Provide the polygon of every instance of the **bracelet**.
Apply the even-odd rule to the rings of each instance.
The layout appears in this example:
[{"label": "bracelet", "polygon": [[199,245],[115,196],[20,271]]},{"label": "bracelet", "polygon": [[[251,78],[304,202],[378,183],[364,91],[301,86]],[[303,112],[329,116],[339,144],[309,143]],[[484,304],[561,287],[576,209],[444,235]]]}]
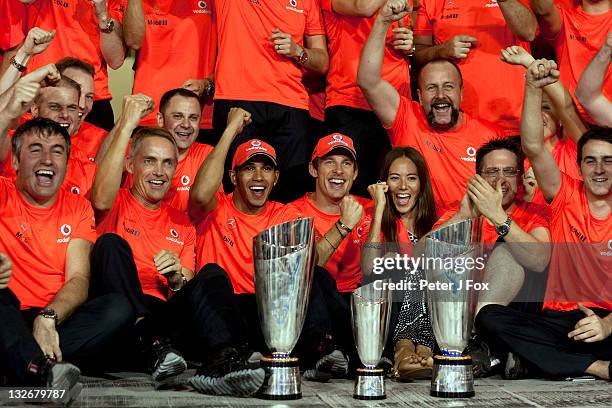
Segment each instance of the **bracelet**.
[{"label": "bracelet", "polygon": [[24,72],[26,70],[26,66],[16,61],[15,56],[12,56],[10,60],[10,64],[14,67],[20,72]]},{"label": "bracelet", "polygon": [[342,222],[339,218],[338,221],[336,222],[336,226],[337,225],[348,233],[349,233],[353,230]]},{"label": "bracelet", "polygon": [[180,271],[181,279],[181,286],[177,289],[173,289],[169,284],[168,287],[170,291],[175,293],[179,291],[187,284],[187,280],[185,276]]},{"label": "bracelet", "polygon": [[332,244],[329,240],[326,235],[323,235],[323,237],[331,247],[335,250],[337,250],[337,247]]},{"label": "bracelet", "polygon": [[209,79],[206,87],[204,90],[204,95],[207,96],[213,96],[214,94],[215,89],[214,80],[210,79]]}]

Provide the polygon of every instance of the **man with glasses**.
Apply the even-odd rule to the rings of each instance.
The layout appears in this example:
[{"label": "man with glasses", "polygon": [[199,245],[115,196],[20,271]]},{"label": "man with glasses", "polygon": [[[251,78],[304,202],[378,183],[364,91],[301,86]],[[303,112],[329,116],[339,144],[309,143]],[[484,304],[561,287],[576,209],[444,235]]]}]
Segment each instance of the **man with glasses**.
[{"label": "man with glasses", "polygon": [[[525,301],[535,304],[540,301],[544,291],[545,275],[550,257],[550,249],[547,244],[550,240],[546,207],[524,201],[518,193],[522,186],[521,179],[523,172],[523,157],[519,141],[514,138],[508,139],[495,139],[481,146],[476,153],[476,162],[477,174],[468,181],[467,189],[459,210],[453,216],[451,211],[443,216],[438,223],[453,222],[481,215],[484,217],[482,228],[482,240],[487,247],[487,263],[482,281],[489,289],[479,292],[478,313],[482,307],[492,304],[507,306],[512,302]],[[479,376],[491,374],[496,363],[486,344],[476,337],[470,341],[469,350],[474,362],[474,375]],[[513,306],[525,310],[530,306],[516,302]]]}]

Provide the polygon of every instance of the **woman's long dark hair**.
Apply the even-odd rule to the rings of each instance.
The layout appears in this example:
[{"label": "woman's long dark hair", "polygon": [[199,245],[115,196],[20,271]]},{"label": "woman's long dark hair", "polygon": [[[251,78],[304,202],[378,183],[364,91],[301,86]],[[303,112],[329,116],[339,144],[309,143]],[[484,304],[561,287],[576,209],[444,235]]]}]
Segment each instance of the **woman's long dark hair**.
[{"label": "woman's long dark hair", "polygon": [[[420,183],[420,188],[419,195],[413,208],[415,212],[415,231],[411,232],[420,238],[430,231],[437,219],[433,193],[428,167],[424,158],[419,151],[411,147],[397,147],[388,152],[385,156],[381,167],[380,180],[386,181],[389,175],[390,167],[395,160],[404,157],[408,158],[415,164]],[[398,242],[396,221],[400,216],[388,192],[385,209],[382,216],[381,229],[385,242],[391,243]]]}]

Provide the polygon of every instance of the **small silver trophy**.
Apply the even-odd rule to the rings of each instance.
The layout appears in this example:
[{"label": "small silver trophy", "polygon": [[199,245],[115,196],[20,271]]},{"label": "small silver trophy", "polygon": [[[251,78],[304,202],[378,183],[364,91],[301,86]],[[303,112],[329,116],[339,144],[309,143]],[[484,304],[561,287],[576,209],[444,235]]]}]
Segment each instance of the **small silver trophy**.
[{"label": "small silver trophy", "polygon": [[468,219],[444,227],[433,232],[426,240],[425,257],[425,270],[428,283],[437,285],[435,290],[428,286],[428,306],[434,334],[442,354],[434,356],[434,364],[431,383],[431,395],[436,397],[455,398],[465,398],[474,396],[474,385],[471,356],[462,354],[470,338],[477,301],[476,283],[480,282],[480,274],[484,272],[476,261],[482,254],[480,243],[480,219]]},{"label": "small silver trophy", "polygon": [[259,316],[264,339],[273,356],[261,358],[261,365],[266,371],[266,380],[257,394],[259,398],[271,400],[289,400],[301,398],[301,388],[298,359],[290,356],[301,332],[306,314],[314,267],[314,225],[312,217],[279,224],[264,231],[253,238],[255,274],[255,290]]},{"label": "small silver trophy", "polygon": [[355,381],[353,398],[363,400],[378,400],[386,398],[384,380],[384,371],[378,367],[386,341],[390,317],[391,292],[387,286],[391,279],[379,280],[355,290],[352,295],[351,302],[351,308],[354,338],[359,357],[365,368],[358,368]]}]

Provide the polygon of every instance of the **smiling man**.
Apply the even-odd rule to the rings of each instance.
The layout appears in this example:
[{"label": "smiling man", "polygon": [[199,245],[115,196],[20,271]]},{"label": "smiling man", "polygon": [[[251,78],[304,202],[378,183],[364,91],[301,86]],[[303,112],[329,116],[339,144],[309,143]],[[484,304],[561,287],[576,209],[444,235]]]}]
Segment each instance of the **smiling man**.
[{"label": "smiling man", "polygon": [[432,176],[432,184],[437,206],[447,208],[458,204],[461,200],[466,181],[474,174],[474,167],[476,148],[487,141],[498,136],[502,136],[502,130],[472,117],[460,110],[463,97],[463,80],[459,67],[451,61],[438,59],[432,60],[421,68],[418,78],[418,94],[420,103],[416,103],[403,96],[388,82],[381,78],[383,57],[387,33],[391,24],[407,16],[405,0],[389,0],[380,11],[362,53],[357,81],[371,107],[387,130],[393,146],[414,146],[424,155]]},{"label": "smiling man", "polygon": [[[12,384],[24,386],[50,386],[64,388],[71,399],[78,394],[79,369],[67,362],[78,364],[85,363],[99,355],[110,340],[130,323],[131,308],[126,299],[118,295],[100,297],[87,302],[90,273],[90,254],[95,235],[93,211],[88,201],[61,188],[70,154],[70,139],[66,129],[47,119],[34,119],[17,128],[12,140],[13,156],[12,163],[18,175],[14,181],[0,177],[0,251],[8,256],[13,264],[13,274],[7,288],[0,286],[0,313],[2,317],[0,328],[0,372],[8,375]],[[15,103],[21,107],[21,101],[14,99]]]},{"label": "smiling man", "polygon": [[560,75],[555,61],[537,60],[527,70],[521,132],[522,147],[530,161],[543,195],[550,207],[550,228],[553,246],[543,311],[537,315],[531,315],[498,305],[487,305],[482,308],[476,319],[477,331],[498,348],[513,352],[514,367],[513,376],[518,376],[517,367],[527,366],[549,377],[579,376],[588,374],[609,380],[612,373],[612,288],[610,284],[612,277],[612,258],[608,255],[612,239],[612,135],[609,129],[592,129],[584,134],[578,144],[578,161],[582,180],[573,179],[560,171],[551,153],[543,142],[543,123],[539,108],[542,102],[542,87],[558,81]]},{"label": "smiling man", "polygon": [[[66,77],[62,77],[49,86],[41,87],[47,83],[44,76],[39,76],[50,70],[57,72],[56,67],[52,64],[34,72],[16,84],[15,89],[26,86],[26,78],[30,84],[37,80],[37,91],[33,94],[29,94],[27,100],[22,101],[27,105],[32,103],[31,110],[33,118],[43,118],[53,120],[66,130],[71,137],[78,131],[80,123],[79,110],[80,87],[76,82]],[[72,193],[87,196],[91,188],[97,167],[79,148],[74,147],[69,158],[67,173],[64,180],[63,187]],[[2,169],[2,175],[10,178],[15,177],[14,171],[10,166],[11,152],[7,151]],[[18,119],[28,110],[23,108],[13,111],[7,111],[13,121]],[[6,127],[0,128],[0,132],[11,127],[9,122]]]},{"label": "smiling man", "polygon": [[[196,346],[194,356],[202,361],[204,368],[210,368],[210,350],[223,350],[237,346],[231,333],[232,321],[224,318],[223,302],[228,298],[215,299],[216,291],[230,286],[227,278],[218,274],[194,274],[195,260],[195,230],[185,213],[168,205],[165,200],[175,174],[179,155],[175,139],[168,131],[157,127],[144,127],[134,135],[127,164],[124,160],[130,137],[142,118],[151,112],[153,105],[151,98],[143,95],[125,96],[121,117],[114,131],[116,136],[102,162],[92,190],[92,197],[99,232],[103,234],[97,241],[93,251],[92,285],[95,293],[121,293],[130,300],[135,311],[138,347],[149,354],[152,379],[159,384],[173,380],[186,369],[186,364],[180,352],[173,348],[169,339],[174,334],[180,334]],[[263,370],[251,370],[244,366],[233,365],[231,378],[239,384],[232,391],[232,395],[243,395],[253,393],[263,382]],[[120,188],[124,166],[133,177],[129,188]],[[202,352],[202,345],[208,352]]]}]

